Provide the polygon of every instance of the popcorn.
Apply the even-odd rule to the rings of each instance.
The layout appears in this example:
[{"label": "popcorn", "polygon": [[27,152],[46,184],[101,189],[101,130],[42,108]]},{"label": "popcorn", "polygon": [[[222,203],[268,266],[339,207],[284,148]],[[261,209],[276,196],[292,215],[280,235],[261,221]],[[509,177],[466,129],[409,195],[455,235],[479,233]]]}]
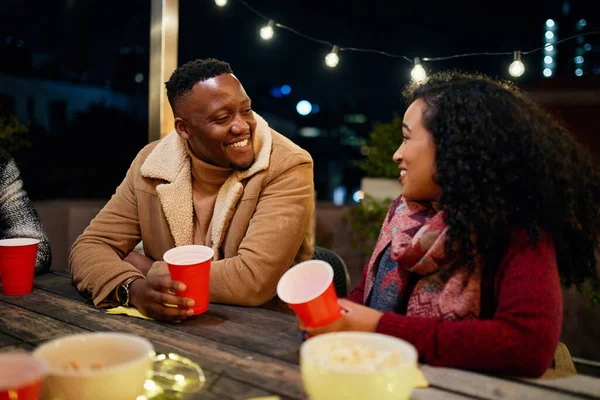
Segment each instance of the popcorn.
[{"label": "popcorn", "polygon": [[346,372],[355,372],[368,373],[381,372],[399,365],[402,361],[400,353],[395,351],[388,351],[363,344],[353,343],[344,343],[340,340],[325,348],[316,349],[312,355],[317,364],[325,368]]}]

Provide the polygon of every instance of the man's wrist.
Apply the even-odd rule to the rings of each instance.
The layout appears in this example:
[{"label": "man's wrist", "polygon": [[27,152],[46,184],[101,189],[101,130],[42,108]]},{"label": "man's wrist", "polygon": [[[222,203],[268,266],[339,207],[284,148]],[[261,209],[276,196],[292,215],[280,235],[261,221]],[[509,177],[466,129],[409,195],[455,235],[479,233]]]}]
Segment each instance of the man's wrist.
[{"label": "man's wrist", "polygon": [[135,306],[135,307],[139,307],[138,301],[139,295],[138,297],[139,291],[139,290],[145,282],[143,282],[146,278],[139,277],[141,279],[137,279],[130,284],[129,289],[129,304]]},{"label": "man's wrist", "polygon": [[133,276],[135,277],[130,277],[122,281],[116,288],[114,292],[115,293],[114,297],[117,302],[121,305],[125,306],[129,306],[131,303],[131,294],[130,289],[134,282],[141,279],[146,279],[141,276]]}]

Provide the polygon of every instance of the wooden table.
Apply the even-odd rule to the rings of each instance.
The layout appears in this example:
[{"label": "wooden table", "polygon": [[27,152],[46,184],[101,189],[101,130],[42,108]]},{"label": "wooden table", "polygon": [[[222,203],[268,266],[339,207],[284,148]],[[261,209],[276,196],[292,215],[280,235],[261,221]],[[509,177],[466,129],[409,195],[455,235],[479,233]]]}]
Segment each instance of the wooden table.
[{"label": "wooden table", "polygon": [[[19,349],[31,350],[44,341],[68,334],[92,331],[122,331],[145,337],[155,345],[157,352],[174,352],[190,358],[202,366],[207,378],[205,390],[192,398],[207,399],[246,399],[259,396],[278,395],[283,399],[306,399],[298,365],[298,350],[301,343],[294,317],[262,309],[228,306],[213,304],[205,314],[180,323],[163,323],[122,316],[106,315],[104,310],[95,309],[90,302],[79,295],[68,277],[54,273],[36,277],[34,291],[28,295],[11,297],[0,294],[0,351]],[[531,380],[496,377],[453,369],[437,368],[423,365],[422,370],[432,387],[425,389],[418,389],[413,392],[412,399],[541,399],[546,400],[570,398],[600,399],[600,379],[581,375],[554,380]]]}]

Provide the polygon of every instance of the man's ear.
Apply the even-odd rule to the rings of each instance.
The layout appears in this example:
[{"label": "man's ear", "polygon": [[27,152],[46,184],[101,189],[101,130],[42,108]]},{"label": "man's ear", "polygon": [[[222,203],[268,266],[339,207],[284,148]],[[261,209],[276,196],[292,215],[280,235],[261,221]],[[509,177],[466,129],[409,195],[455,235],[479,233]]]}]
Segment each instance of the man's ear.
[{"label": "man's ear", "polygon": [[186,140],[190,140],[190,133],[189,133],[187,125],[184,120],[179,117],[175,117],[174,123],[175,129],[180,137]]}]

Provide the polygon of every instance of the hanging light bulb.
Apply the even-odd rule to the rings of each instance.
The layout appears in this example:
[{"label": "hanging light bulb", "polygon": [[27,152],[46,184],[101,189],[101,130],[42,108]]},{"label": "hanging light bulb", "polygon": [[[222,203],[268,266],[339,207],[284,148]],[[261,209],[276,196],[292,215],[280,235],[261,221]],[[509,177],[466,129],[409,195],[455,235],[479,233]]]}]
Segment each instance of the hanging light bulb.
[{"label": "hanging light bulb", "polygon": [[519,77],[522,76],[525,71],[525,67],[521,60],[521,52],[519,51],[515,51],[514,54],[514,61],[510,64],[509,69],[510,76],[511,75],[515,77]]},{"label": "hanging light bulb", "polygon": [[216,5],[220,7],[223,7],[227,4],[228,0],[215,0]]},{"label": "hanging light bulb", "polygon": [[269,40],[273,37],[274,33],[274,29],[273,28],[275,24],[275,20],[269,20],[268,24],[265,26],[261,28],[260,33],[261,38],[265,40]]},{"label": "hanging light bulb", "polygon": [[339,58],[338,54],[339,50],[339,47],[334,45],[331,52],[325,56],[325,62],[328,67],[333,68],[337,66],[339,62]]},{"label": "hanging light bulb", "polygon": [[421,63],[419,58],[418,57],[414,59],[414,66],[412,70],[411,71],[411,76],[413,80],[417,82],[421,82],[425,80],[427,75]]}]

